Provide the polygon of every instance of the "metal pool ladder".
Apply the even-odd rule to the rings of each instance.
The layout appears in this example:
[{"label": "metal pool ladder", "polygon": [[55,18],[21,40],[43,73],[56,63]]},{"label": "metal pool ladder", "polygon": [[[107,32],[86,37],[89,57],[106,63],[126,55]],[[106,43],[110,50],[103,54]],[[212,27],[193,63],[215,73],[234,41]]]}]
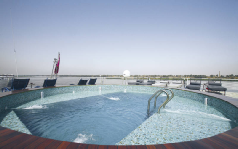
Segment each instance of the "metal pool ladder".
[{"label": "metal pool ladder", "polygon": [[[149,114],[150,108],[150,102],[153,98],[154,97],[155,97],[154,106],[155,108],[156,106],[156,102],[159,95],[164,92],[167,96],[167,98],[163,104],[158,108],[158,113],[160,113],[160,109],[163,107],[164,108],[167,103],[174,97],[174,94],[172,90],[170,89],[164,89],[162,90],[163,89],[156,91],[150,98],[148,101],[147,114]],[[169,95],[166,90],[169,90],[171,93],[172,94],[170,98]]]}]

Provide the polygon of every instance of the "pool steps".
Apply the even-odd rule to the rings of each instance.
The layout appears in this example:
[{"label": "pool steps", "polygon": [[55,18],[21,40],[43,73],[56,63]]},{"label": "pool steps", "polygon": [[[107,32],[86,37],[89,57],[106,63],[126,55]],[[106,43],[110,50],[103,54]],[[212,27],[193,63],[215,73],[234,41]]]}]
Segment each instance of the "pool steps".
[{"label": "pool steps", "polygon": [[[162,89],[157,91],[149,98],[148,103],[147,109],[147,113],[149,116],[150,106],[150,102],[155,96],[154,107],[156,107],[156,102],[158,97],[161,93],[165,93],[167,95],[167,99],[165,101],[158,109],[158,113],[160,113],[160,109],[163,107],[164,108],[167,103],[174,97],[174,94],[172,90],[168,88],[166,89]],[[169,94],[165,91],[168,90],[171,92],[171,97],[169,97]]]}]

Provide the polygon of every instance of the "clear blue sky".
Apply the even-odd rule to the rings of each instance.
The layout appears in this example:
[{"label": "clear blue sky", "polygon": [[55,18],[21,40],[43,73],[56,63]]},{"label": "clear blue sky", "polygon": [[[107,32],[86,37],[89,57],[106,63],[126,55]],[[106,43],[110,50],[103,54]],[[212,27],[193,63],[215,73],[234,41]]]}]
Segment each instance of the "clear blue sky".
[{"label": "clear blue sky", "polygon": [[14,42],[17,56],[18,74],[46,75],[51,73],[53,63],[53,59],[57,57],[59,51],[61,54],[61,62],[59,72],[62,75],[118,74],[122,74],[124,70],[128,69],[132,75],[142,75],[147,74],[151,75],[202,74],[208,75],[213,74],[218,74],[220,70],[222,75],[233,74],[238,74],[238,0],[130,0],[71,0],[67,1],[53,0],[23,0],[19,1],[15,0],[0,0],[0,74],[16,74],[15,68],[14,47]]}]

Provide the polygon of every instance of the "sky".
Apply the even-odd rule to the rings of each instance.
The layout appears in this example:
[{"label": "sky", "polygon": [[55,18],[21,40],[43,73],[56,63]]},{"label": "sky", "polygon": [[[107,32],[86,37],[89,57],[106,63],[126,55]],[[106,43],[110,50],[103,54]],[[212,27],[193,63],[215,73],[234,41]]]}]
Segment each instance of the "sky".
[{"label": "sky", "polygon": [[16,59],[18,75],[50,75],[52,70],[54,58],[58,58],[58,52],[60,52],[61,58],[59,71],[59,75],[122,75],[124,70],[129,70],[132,75],[216,75],[220,70],[221,75],[238,74],[238,0],[129,0],[70,0],[66,1],[58,0],[0,0],[0,74],[16,74]]}]

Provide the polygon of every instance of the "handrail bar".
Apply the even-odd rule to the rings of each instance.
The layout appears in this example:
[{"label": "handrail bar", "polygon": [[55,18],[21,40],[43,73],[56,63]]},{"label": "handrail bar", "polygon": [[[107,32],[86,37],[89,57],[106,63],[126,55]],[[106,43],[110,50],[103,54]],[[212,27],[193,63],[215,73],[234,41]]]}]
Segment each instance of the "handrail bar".
[{"label": "handrail bar", "polygon": [[167,98],[165,102],[158,108],[158,113],[160,113],[160,109],[162,108],[162,105],[164,109],[165,107],[165,106],[174,96],[174,94],[172,90],[170,89],[165,89],[168,90],[172,93],[172,95],[169,99]]},{"label": "handrail bar", "polygon": [[[165,90],[169,90],[170,91],[172,96],[170,97],[169,102],[174,96],[174,94],[172,90],[168,88],[164,89]],[[158,97],[162,92],[155,97],[154,107],[156,107],[156,102]],[[167,103],[166,102],[166,104],[167,104]],[[165,106],[164,105],[164,107],[165,107]]]},{"label": "handrail bar", "polygon": [[165,107],[168,102],[174,97],[174,93],[171,89],[167,89],[167,90],[171,90],[169,91],[173,94],[172,95],[169,100],[165,103],[163,107]]},{"label": "handrail bar", "polygon": [[150,107],[150,102],[155,95],[160,92],[162,92],[162,90],[159,90],[157,91],[152,95],[148,101],[147,112],[148,113],[149,113]]},{"label": "handrail bar", "polygon": [[[159,95],[164,92],[165,94],[166,92],[167,97],[163,104],[158,108],[158,113],[160,113],[160,109],[163,107],[165,107],[168,102],[174,97],[174,93],[171,89],[167,88],[165,89],[161,90],[163,89],[157,91],[152,95],[148,101],[147,112],[147,114],[149,114],[150,108],[150,102],[153,98],[153,96],[154,98],[155,96],[154,107],[156,107],[156,102]],[[170,98],[169,95],[165,90],[169,90],[171,93],[172,94]]]}]

